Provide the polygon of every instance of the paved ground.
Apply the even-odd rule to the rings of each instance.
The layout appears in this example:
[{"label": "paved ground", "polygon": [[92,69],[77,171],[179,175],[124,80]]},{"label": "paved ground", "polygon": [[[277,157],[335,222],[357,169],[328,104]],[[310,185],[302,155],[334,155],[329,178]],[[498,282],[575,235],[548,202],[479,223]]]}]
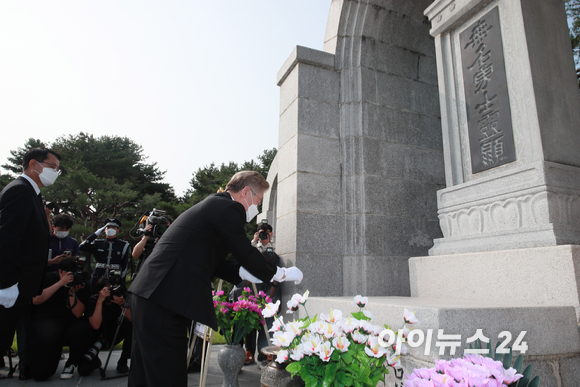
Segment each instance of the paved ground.
[{"label": "paved ground", "polygon": [[[97,370],[87,377],[80,377],[76,372],[72,379],[66,380],[61,380],[59,376],[66,360],[61,360],[57,373],[48,380],[41,382],[37,382],[33,380],[21,381],[18,378],[18,370],[16,370],[13,378],[0,380],[0,387],[29,386],[57,386],[66,387],[80,386],[87,387],[91,386],[98,387],[123,387],[127,386],[127,377],[124,376],[112,379],[107,379],[119,375],[116,370],[117,361],[121,351],[113,351],[106,372],[107,380],[101,380],[101,376]],[[206,387],[213,387],[221,386],[223,380],[222,373],[217,363],[217,354],[221,346],[215,345],[212,350]],[[260,386],[260,371],[256,364],[244,366],[239,376],[239,383],[240,387]],[[199,386],[200,377],[200,373],[188,374],[188,386]],[[0,368],[0,377],[5,376],[8,372],[8,367]],[[108,352],[98,354],[104,365]],[[6,364],[8,364],[7,357],[5,357]]]}]

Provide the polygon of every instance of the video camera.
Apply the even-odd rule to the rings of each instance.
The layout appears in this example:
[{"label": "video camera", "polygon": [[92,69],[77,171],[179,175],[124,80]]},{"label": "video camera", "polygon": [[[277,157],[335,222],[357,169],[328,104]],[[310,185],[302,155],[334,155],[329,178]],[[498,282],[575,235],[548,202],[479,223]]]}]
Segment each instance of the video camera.
[{"label": "video camera", "polygon": [[[165,211],[156,209],[154,208],[153,210],[144,214],[136,225],[136,232],[138,236],[148,235],[153,237],[153,239],[160,238],[166,230],[170,224],[170,220],[165,216]],[[151,231],[147,231],[146,228],[148,224],[152,225]]]},{"label": "video camera", "polygon": [[74,280],[68,284],[64,286],[68,288],[78,285],[84,285],[88,284],[90,278],[90,274],[84,271],[84,265],[87,258],[80,256],[75,259],[75,269],[73,272]]}]

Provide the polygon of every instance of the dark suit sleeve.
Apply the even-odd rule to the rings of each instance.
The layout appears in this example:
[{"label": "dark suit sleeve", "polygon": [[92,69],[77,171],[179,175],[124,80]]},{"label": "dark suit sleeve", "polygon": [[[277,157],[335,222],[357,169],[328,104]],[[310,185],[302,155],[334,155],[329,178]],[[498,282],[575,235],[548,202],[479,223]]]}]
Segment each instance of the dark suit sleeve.
[{"label": "dark suit sleeve", "polygon": [[236,261],[226,259],[218,268],[215,274],[217,277],[229,282],[233,284],[237,284],[243,280],[239,276],[239,272],[240,264]]},{"label": "dark suit sleeve", "polygon": [[[233,201],[219,212],[214,220],[216,229],[222,241],[227,247],[239,265],[243,266],[254,276],[265,282],[269,282],[276,272],[276,266],[266,261],[258,250],[252,246],[250,241],[245,234],[244,228],[245,220],[245,214],[244,207],[238,202]],[[235,267],[228,267],[227,270],[232,271]],[[236,283],[240,281],[239,276],[236,282],[232,283]]]},{"label": "dark suit sleeve", "polygon": [[21,244],[26,235],[27,225],[35,210],[34,203],[30,203],[30,194],[27,187],[23,185],[16,185],[3,192],[0,198],[0,289],[8,288],[20,281],[21,274],[19,268],[19,262],[22,258]]}]

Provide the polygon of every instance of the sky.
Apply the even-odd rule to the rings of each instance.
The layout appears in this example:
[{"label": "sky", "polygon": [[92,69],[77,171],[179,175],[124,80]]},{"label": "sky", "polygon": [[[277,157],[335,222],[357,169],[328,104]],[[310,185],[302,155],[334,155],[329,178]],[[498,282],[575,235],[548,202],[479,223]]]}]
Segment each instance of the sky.
[{"label": "sky", "polygon": [[22,147],[30,136],[48,143],[62,136],[86,132],[95,136],[112,135],[130,138],[142,147],[148,163],[156,162],[159,168],[166,172],[164,181],[172,185],[178,196],[187,190],[193,173],[213,162],[217,165],[231,161],[238,163],[249,160],[278,145],[279,88],[276,84],[277,73],[296,45],[322,50],[326,23],[331,0],[107,0],[41,1],[0,1],[0,164],[6,163],[11,151]]}]

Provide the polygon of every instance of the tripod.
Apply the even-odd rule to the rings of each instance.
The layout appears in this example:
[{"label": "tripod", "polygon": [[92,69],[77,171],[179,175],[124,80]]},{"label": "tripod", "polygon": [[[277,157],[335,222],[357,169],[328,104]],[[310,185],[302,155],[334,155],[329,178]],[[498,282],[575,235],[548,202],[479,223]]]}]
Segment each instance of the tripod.
[{"label": "tripod", "polygon": [[[123,308],[117,322],[117,327],[112,342],[110,346],[108,355],[104,365],[99,368],[99,372],[101,376],[101,380],[106,380],[118,378],[128,376],[128,373],[123,374],[119,375],[109,376],[106,375],[106,370],[117,338],[128,308],[130,307],[130,300],[131,299],[127,298],[123,306]],[[140,257],[136,267],[133,272],[132,279],[135,279],[144,261],[149,255],[150,251],[144,251]]]},{"label": "tripod", "polygon": [[118,378],[128,376],[128,373],[112,376],[106,376],[106,370],[111,357],[114,346],[123,321],[125,317],[127,309],[128,309],[131,301],[127,299],[123,306],[122,312],[118,319],[116,331],[112,341],[110,344],[109,352],[105,364],[99,368],[99,372],[101,376],[101,380],[105,380]]}]

